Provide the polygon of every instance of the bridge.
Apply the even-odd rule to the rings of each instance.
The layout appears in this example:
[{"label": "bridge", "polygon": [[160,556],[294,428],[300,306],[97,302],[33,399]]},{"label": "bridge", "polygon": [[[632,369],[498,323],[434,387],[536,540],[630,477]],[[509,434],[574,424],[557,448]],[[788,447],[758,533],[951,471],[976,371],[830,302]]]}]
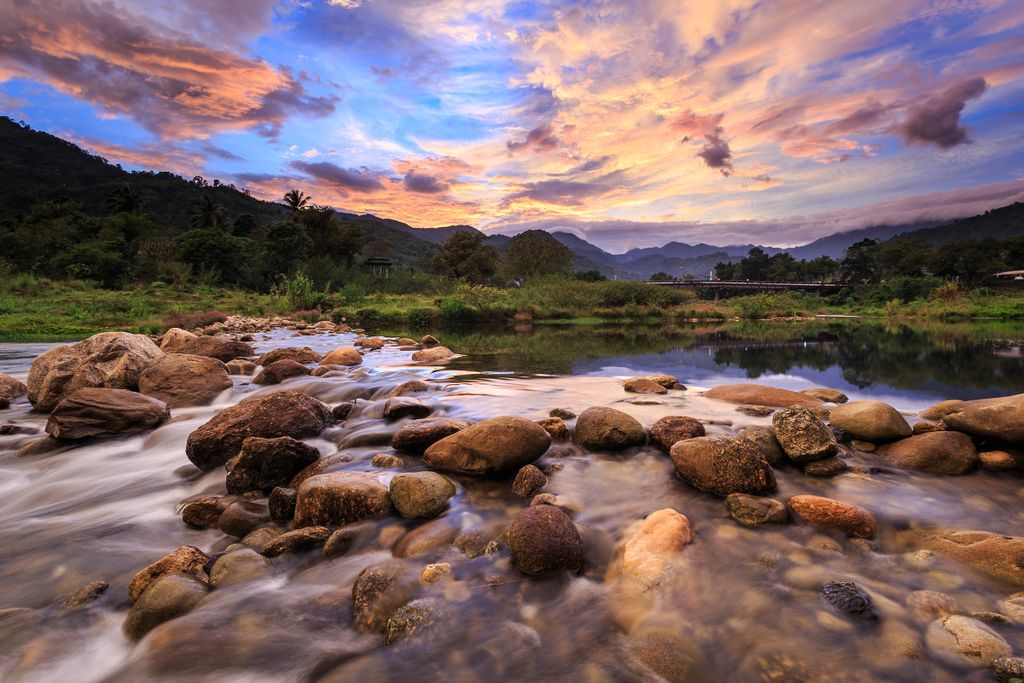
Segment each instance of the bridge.
[{"label": "bridge", "polygon": [[834,292],[853,285],[849,283],[829,282],[787,282],[755,281],[695,280],[651,281],[645,281],[646,284],[669,287],[679,287],[693,289],[706,289],[718,291],[729,290],[777,291],[799,291]]}]

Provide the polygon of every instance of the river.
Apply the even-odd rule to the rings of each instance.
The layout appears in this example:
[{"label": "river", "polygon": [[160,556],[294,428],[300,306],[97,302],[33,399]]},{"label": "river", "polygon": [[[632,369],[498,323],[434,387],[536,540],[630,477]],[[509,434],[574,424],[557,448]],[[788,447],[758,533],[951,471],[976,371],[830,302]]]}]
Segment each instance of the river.
[{"label": "river", "polygon": [[[549,490],[569,503],[586,542],[586,559],[581,573],[536,579],[518,573],[507,550],[470,559],[450,544],[408,563],[450,562],[454,579],[420,588],[452,610],[425,635],[388,647],[353,628],[351,586],[362,568],[390,557],[386,540],[416,524],[394,516],[375,521],[377,541],[328,561],[316,550],[274,557],[269,577],[213,590],[196,609],[133,643],[120,632],[130,602],[125,588],[134,573],[182,544],[216,553],[235,541],[218,531],[189,529],[180,521],[179,504],[193,495],[224,492],[223,470],[199,474],[186,467],[185,439],[216,412],[256,393],[295,388],[332,405],[359,397],[353,417],[308,440],[323,456],[344,453],[334,469],[395,473],[369,464],[374,453],[389,452],[390,436],[400,425],[377,418],[383,394],[408,379],[426,379],[432,391],[418,395],[441,415],[476,421],[504,414],[540,420],[554,408],[617,407],[649,426],[662,415],[688,415],[704,420],[709,434],[731,434],[748,425],[771,425],[771,417],[746,417],[728,404],[701,397],[699,391],[723,383],[756,382],[791,389],[832,386],[854,399],[874,397],[910,414],[943,399],[999,396],[1024,391],[1024,326],[992,323],[918,326],[838,321],[654,328],[618,326],[538,326],[516,330],[442,330],[434,332],[461,357],[440,366],[415,365],[393,344],[366,354],[363,366],[340,377],[298,377],[272,387],[257,387],[241,376],[209,406],[175,409],[171,420],[143,435],[104,439],[44,454],[15,458],[16,449],[38,436],[46,421],[22,398],[0,413],[0,424],[17,427],[0,438],[0,610],[0,679],[12,681],[578,680],[583,681],[659,680],[638,661],[637,650],[665,635],[681,681],[989,681],[990,671],[960,669],[929,655],[922,638],[930,620],[907,605],[913,591],[937,591],[955,598],[960,613],[999,612],[997,603],[1014,591],[944,557],[912,555],[894,543],[893,533],[909,525],[934,524],[1020,535],[1024,529],[1020,474],[979,471],[959,478],[894,470],[870,453],[855,453],[850,471],[833,478],[807,477],[797,468],[778,468],[778,499],[809,492],[865,506],[879,518],[879,537],[867,544],[798,524],[745,528],[731,520],[722,499],[693,489],[676,477],[670,459],[652,447],[621,455],[573,451],[546,458]],[[619,592],[605,576],[617,544],[631,524],[666,506],[688,516],[697,541],[681,553],[681,564],[656,594]],[[497,536],[528,502],[508,494],[508,481],[454,476],[457,492],[444,516],[461,531]],[[831,611],[819,592],[824,581],[850,579],[871,595],[879,621],[859,624]],[[297,338],[283,331],[257,336],[257,351],[302,344],[323,352],[351,343],[354,335],[328,334]],[[689,389],[651,396],[624,393],[622,378],[658,372],[672,373]],[[32,359],[50,345],[0,343],[0,371],[24,380]],[[93,607],[61,610],[61,598],[94,579],[112,586]],[[1017,654],[1024,654],[1024,629],[992,623]],[[415,457],[405,457],[409,470],[423,469]],[[413,330],[381,329],[398,337]]]}]

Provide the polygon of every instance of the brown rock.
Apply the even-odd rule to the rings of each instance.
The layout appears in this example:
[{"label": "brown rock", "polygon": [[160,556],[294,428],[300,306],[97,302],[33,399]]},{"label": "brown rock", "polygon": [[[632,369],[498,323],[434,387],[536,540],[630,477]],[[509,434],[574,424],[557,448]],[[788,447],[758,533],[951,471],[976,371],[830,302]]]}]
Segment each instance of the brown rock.
[{"label": "brown rock", "polygon": [[900,533],[898,539],[910,547],[940,553],[971,567],[981,573],[1017,586],[1024,586],[1024,537],[1008,536],[982,531],[940,530],[912,530]]},{"label": "brown rock", "polygon": [[392,439],[392,447],[396,450],[414,453],[420,453],[436,442],[469,427],[470,423],[464,420],[453,418],[429,418],[411,422],[402,426],[394,435]]},{"label": "brown rock", "polygon": [[517,497],[526,498],[530,497],[547,484],[547,478],[543,472],[538,468],[531,464],[523,467],[519,470],[511,486],[511,493]]},{"label": "brown rock", "polygon": [[342,366],[354,366],[362,363],[362,356],[354,346],[344,346],[335,349],[326,354],[320,361],[321,366],[337,365]]},{"label": "brown rock", "polygon": [[139,376],[139,391],[144,394],[159,399],[172,408],[207,404],[223,391],[233,386],[226,367],[220,360],[204,356],[172,353],[157,359]]},{"label": "brown rock", "polygon": [[334,472],[314,476],[307,479],[299,486],[294,521],[295,528],[307,526],[338,526],[368,518],[382,516],[391,510],[391,502],[388,487],[379,481],[374,474],[362,472]]},{"label": "brown rock", "polygon": [[978,454],[979,460],[982,468],[991,471],[1011,471],[1017,469],[1016,459],[1009,452],[1003,451],[986,451]]},{"label": "brown rock", "polygon": [[651,394],[664,394],[668,393],[668,389],[662,385],[647,377],[638,377],[625,380],[624,385],[625,391],[630,393]]},{"label": "brown rock", "polygon": [[770,427],[751,427],[742,430],[739,435],[751,441],[761,450],[761,453],[771,465],[776,466],[787,461],[786,455],[776,437],[774,429]]},{"label": "brown rock", "polygon": [[406,465],[405,461],[399,456],[383,453],[378,453],[373,455],[370,461],[371,465],[383,469],[403,469]]},{"label": "brown rock", "polygon": [[805,462],[833,456],[838,450],[838,445],[832,431],[808,409],[800,406],[794,406],[778,412],[773,417],[772,422],[776,438],[789,459],[795,462]]},{"label": "brown rock", "polygon": [[869,538],[874,537],[876,521],[873,514],[861,507],[825,497],[804,494],[791,497],[788,501],[789,508],[797,518],[806,523],[825,529],[840,531],[852,537]]},{"label": "brown rock", "polygon": [[260,579],[270,573],[270,564],[264,557],[251,548],[240,548],[227,553],[216,559],[210,569],[210,585],[215,588]]},{"label": "brown rock", "polygon": [[802,390],[798,392],[826,402],[830,402],[838,404],[846,403],[849,399],[844,393],[838,390],[830,388],[813,388]]},{"label": "brown rock", "polygon": [[676,442],[687,439],[705,436],[705,427],[698,419],[686,416],[665,416],[655,422],[650,431],[650,441],[667,453]]},{"label": "brown rock", "polygon": [[773,498],[753,496],[741,493],[733,493],[726,497],[726,503],[730,516],[744,526],[755,527],[769,523],[786,523],[788,519],[788,511],[782,502]]},{"label": "brown rock", "polygon": [[534,575],[563,570],[577,572],[583,564],[584,546],[582,537],[570,518],[559,508],[548,505],[540,505],[522,510],[507,531],[507,541],[515,559],[517,567],[525,574]]},{"label": "brown rock", "polygon": [[448,519],[443,517],[420,525],[402,535],[392,549],[393,555],[398,558],[408,558],[426,555],[450,545],[456,537],[458,530]]},{"label": "brown rock", "polygon": [[870,400],[861,400],[838,406],[830,411],[830,422],[833,426],[846,432],[850,437],[873,442],[888,441],[907,437],[911,435],[912,429],[903,416],[893,407],[880,401]]},{"label": "brown rock", "polygon": [[693,532],[689,521],[685,516],[670,508],[665,508],[649,515],[629,532],[617,550],[615,559],[609,571],[611,577],[629,577],[638,581],[648,588],[655,586],[661,581],[677,554],[693,541]]},{"label": "brown rock", "polygon": [[929,420],[941,420],[943,416],[965,401],[955,400],[942,401],[919,412],[918,414],[921,418]]},{"label": "brown rock", "polygon": [[451,350],[443,346],[433,346],[433,347],[422,349],[414,352],[410,359],[415,362],[438,362],[448,360],[456,356]]},{"label": "brown rock", "polygon": [[921,421],[917,421],[912,427],[913,434],[921,434],[939,431],[947,431],[948,429],[944,424],[935,422]]},{"label": "brown rock", "polygon": [[677,442],[670,451],[670,456],[679,475],[696,488],[723,496],[738,492],[756,494],[772,492],[777,488],[774,473],[757,444],[743,437],[705,436]]},{"label": "brown rock", "polygon": [[945,474],[966,474],[978,464],[978,456],[972,440],[967,435],[956,432],[947,431],[920,434],[877,447],[876,453],[890,463],[898,467]]},{"label": "brown rock", "polygon": [[645,445],[646,434],[640,422],[626,413],[612,408],[602,407],[592,407],[583,411],[577,419],[575,434],[576,443],[590,450],[620,451],[632,447]]},{"label": "brown rock", "polygon": [[108,332],[95,335],[79,343],[52,347],[34,360],[28,375],[27,388],[28,398],[36,410],[50,411],[65,397],[81,388],[137,389],[139,376],[152,362],[164,354],[147,336],[117,332]]},{"label": "brown rock", "polygon": [[434,472],[397,473],[390,482],[390,492],[392,504],[402,517],[411,518],[428,519],[438,516],[447,508],[449,499],[457,493],[454,484],[444,476]]},{"label": "brown rock", "polygon": [[407,602],[414,596],[419,584],[418,575],[412,568],[402,563],[393,561],[367,567],[359,574],[353,586],[353,613],[356,629],[364,633],[371,632],[384,633],[390,618],[399,607]]},{"label": "brown rock", "polygon": [[776,409],[768,406],[746,405],[740,405],[735,408],[736,412],[753,417],[765,417],[771,415],[776,412]]},{"label": "brown rock", "polygon": [[422,336],[419,343],[425,346],[434,346],[440,343],[438,339],[433,336],[429,334]]},{"label": "brown rock", "polygon": [[110,584],[105,581],[99,580],[90,582],[80,588],[66,598],[62,605],[63,609],[75,609],[92,603],[99,599],[108,589]]},{"label": "brown rock", "polygon": [[821,400],[798,392],[762,385],[746,383],[718,385],[707,392],[703,396],[735,403],[779,407],[787,407],[795,405],[811,408],[820,408],[824,406]]},{"label": "brown rock", "polygon": [[574,419],[578,416],[573,412],[564,408],[554,408],[549,412],[549,416],[552,417],[560,418],[564,420],[569,420]]},{"label": "brown rock", "polygon": [[283,522],[290,521],[294,516],[297,499],[297,491],[293,488],[282,486],[277,486],[271,492],[268,498],[268,510],[271,517],[274,521]]},{"label": "brown rock", "polygon": [[367,521],[347,525],[338,529],[331,534],[324,546],[323,553],[325,558],[329,559],[345,555],[360,541],[370,537],[375,531],[374,523]]},{"label": "brown rock", "polygon": [[357,346],[369,349],[379,349],[384,347],[384,340],[379,337],[362,337],[357,339],[354,343]]},{"label": "brown rock", "polygon": [[196,335],[190,332],[177,328],[172,328],[165,333],[160,348],[164,353],[175,353],[205,356],[215,358],[225,363],[239,357],[251,356],[254,352],[253,346],[247,343],[222,337]]},{"label": "brown rock", "polygon": [[198,529],[215,528],[221,515],[232,504],[239,499],[234,496],[201,496],[185,502],[181,510],[182,520],[187,526]]},{"label": "brown rock", "polygon": [[294,476],[304,468],[319,459],[319,450],[287,436],[274,438],[249,437],[244,440],[238,454],[224,465],[227,469],[226,484],[229,493],[243,493],[254,490],[268,492],[275,487],[287,486]]},{"label": "brown rock", "polygon": [[393,397],[387,399],[384,406],[384,418],[390,420],[396,420],[405,417],[411,417],[414,419],[424,418],[430,415],[432,408],[421,401],[411,397]]},{"label": "brown rock", "polygon": [[563,442],[571,440],[571,432],[562,418],[556,417],[549,417],[536,421],[540,426],[545,429],[551,437],[552,441]]},{"label": "brown rock", "polygon": [[952,429],[975,436],[1011,443],[1024,442],[1024,393],[1011,396],[962,402],[952,407],[942,418],[942,422]]},{"label": "brown rock", "polygon": [[78,440],[102,435],[135,433],[152,429],[170,418],[170,412],[164,402],[129,390],[101,388],[82,388],[63,398],[50,415],[46,427],[47,433],[55,439]]},{"label": "brown rock", "polygon": [[256,361],[256,364],[265,368],[270,365],[281,360],[290,360],[303,365],[318,363],[326,365],[330,363],[323,363],[321,354],[308,347],[286,347],[273,350],[260,356]]},{"label": "brown rock", "polygon": [[338,422],[342,422],[346,420],[351,413],[355,406],[355,404],[351,402],[343,402],[332,408],[332,418]]},{"label": "brown rock", "polygon": [[205,583],[191,576],[178,574],[168,574],[159,578],[151,584],[129,611],[123,624],[123,631],[130,639],[137,640],[160,624],[183,615],[194,609],[207,594],[208,589]]},{"label": "brown rock", "polygon": [[686,683],[706,680],[707,663],[699,647],[692,638],[678,629],[662,626],[644,626],[629,635],[627,643],[630,653],[646,667],[658,675],[659,679],[671,683]]},{"label": "brown rock", "polygon": [[191,575],[204,580],[206,576],[204,566],[210,559],[207,555],[194,546],[182,546],[136,573],[132,578],[128,587],[129,596],[133,602],[138,600],[151,583],[161,576],[172,574],[182,574]]},{"label": "brown rock", "polygon": [[803,469],[804,474],[809,476],[824,477],[831,477],[840,474],[849,470],[849,466],[840,458],[834,456],[810,462],[804,464]]},{"label": "brown rock", "polygon": [[264,505],[246,500],[239,500],[229,505],[218,519],[218,528],[225,534],[239,538],[243,538],[257,528],[271,521],[268,508]]},{"label": "brown rock", "polygon": [[226,363],[225,367],[229,375],[248,376],[254,375],[258,366],[254,363],[250,361],[236,358]]},{"label": "brown rock", "polygon": [[424,464],[430,467],[478,475],[489,475],[516,469],[537,459],[547,450],[551,443],[551,438],[545,430],[534,422],[519,417],[497,417],[480,422],[444,438],[430,446],[424,453]]},{"label": "brown rock", "polygon": [[253,380],[253,384],[266,385],[271,385],[278,384],[287,379],[293,377],[309,375],[311,371],[309,368],[296,361],[288,359],[281,359],[264,366],[260,373]]},{"label": "brown rock", "polygon": [[11,401],[27,393],[27,387],[19,381],[8,375],[0,373],[0,408],[5,408],[9,406]]},{"label": "brown rock", "polygon": [[209,470],[228,461],[238,453],[245,439],[252,436],[270,438],[285,436],[299,439],[318,435],[331,421],[331,411],[329,407],[313,397],[294,391],[280,391],[275,393],[253,397],[224,410],[189,435],[185,452],[193,464],[204,470]]},{"label": "brown rock", "polygon": [[331,530],[324,526],[311,526],[288,531],[276,537],[262,548],[261,554],[266,557],[275,557],[285,553],[301,552],[322,546],[331,534]]},{"label": "brown rock", "polygon": [[998,658],[1011,656],[1012,652],[1011,648],[1004,638],[982,622],[964,615],[952,615],[935,620],[928,628],[926,634],[926,643],[931,654],[937,659],[947,664],[958,666],[979,666],[990,665]]}]

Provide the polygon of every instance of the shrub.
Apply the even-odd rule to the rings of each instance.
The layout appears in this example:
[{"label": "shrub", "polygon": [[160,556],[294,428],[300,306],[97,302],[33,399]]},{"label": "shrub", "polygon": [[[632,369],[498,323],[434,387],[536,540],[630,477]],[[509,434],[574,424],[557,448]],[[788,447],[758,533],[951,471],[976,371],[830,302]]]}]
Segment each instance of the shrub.
[{"label": "shrub", "polygon": [[288,317],[295,319],[313,323],[320,321],[322,315],[319,309],[306,309],[304,310],[295,310],[288,314]]},{"label": "shrub", "polygon": [[947,302],[953,302],[960,298],[962,292],[957,282],[949,281],[937,287],[930,292],[928,296],[929,299],[937,300]]},{"label": "shrub", "polygon": [[443,319],[449,322],[462,322],[472,320],[475,316],[474,309],[457,296],[450,296],[441,300],[438,305],[439,310]]},{"label": "shrub", "polygon": [[213,309],[207,311],[195,312],[172,312],[167,314],[163,319],[164,329],[169,329],[175,327],[185,329],[192,329],[205,326],[219,322],[223,322],[227,319],[228,315],[221,311]]},{"label": "shrub", "polygon": [[283,277],[280,282],[279,291],[284,297],[292,308],[298,310],[307,310],[317,308],[323,304],[327,297],[327,291],[318,291],[312,278],[307,275],[304,271],[300,270],[290,277]]},{"label": "shrub", "polygon": [[904,306],[903,300],[897,299],[893,299],[886,302],[883,307],[883,312],[886,317],[893,317],[901,313]]}]

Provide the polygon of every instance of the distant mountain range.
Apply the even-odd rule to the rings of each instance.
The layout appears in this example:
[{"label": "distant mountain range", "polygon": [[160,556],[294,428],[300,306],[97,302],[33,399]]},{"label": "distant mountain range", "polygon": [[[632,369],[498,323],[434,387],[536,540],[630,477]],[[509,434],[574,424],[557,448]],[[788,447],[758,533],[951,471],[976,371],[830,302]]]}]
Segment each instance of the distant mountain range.
[{"label": "distant mountain range", "polygon": [[[0,220],[13,220],[38,200],[68,198],[81,202],[91,212],[103,215],[107,196],[128,181],[147,197],[145,209],[167,222],[169,238],[187,230],[189,208],[204,193],[211,193],[232,217],[250,213],[259,224],[285,219],[288,211],[282,204],[260,200],[227,185],[204,186],[167,172],[129,172],[58,137],[27,128],[6,117],[0,117],[0,212]],[[597,270],[606,276],[624,279],[644,279],[656,272],[705,277],[718,262],[738,260],[757,244],[719,246],[673,241],[659,247],[635,248],[621,254],[613,254],[569,232],[554,231],[550,234],[572,251],[575,270]],[[878,225],[837,233],[792,248],[760,247],[770,254],[787,251],[795,258],[808,259],[825,256],[840,259],[848,246],[867,238],[883,241],[902,234],[937,246],[964,238],[978,239],[988,237],[1000,239],[1024,235],[1024,203],[1016,203],[972,217],[942,224],[938,221],[896,225]],[[420,264],[458,231],[481,232],[472,226],[458,225],[433,228],[416,228],[397,220],[338,212],[339,220],[360,226],[365,237],[364,255],[386,256],[408,265]],[[483,232],[487,243],[504,252],[511,237]]]}]

